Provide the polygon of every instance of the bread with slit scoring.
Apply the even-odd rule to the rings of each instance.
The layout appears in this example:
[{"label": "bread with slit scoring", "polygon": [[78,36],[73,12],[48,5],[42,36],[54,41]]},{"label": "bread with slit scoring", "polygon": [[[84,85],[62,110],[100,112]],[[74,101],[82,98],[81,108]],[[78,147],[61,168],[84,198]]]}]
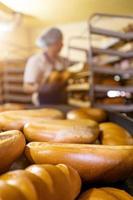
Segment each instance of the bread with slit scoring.
[{"label": "bread with slit scoring", "polygon": [[[50,200],[75,200],[75,199],[78,195],[80,191],[81,185],[81,180],[79,175],[76,170],[72,168],[62,164],[58,164],[60,165],[32,165],[27,168],[24,170],[17,170],[8,172],[0,176],[0,199],[5,200],[45,200],[43,199]],[[10,193],[5,195],[7,199],[3,198],[3,190],[8,192]],[[20,198],[17,199],[16,197],[18,193],[20,193]],[[14,199],[10,198],[10,194],[14,195]],[[1,186],[1,181],[2,183],[5,186]],[[15,195],[16,192],[16,196]]]}]

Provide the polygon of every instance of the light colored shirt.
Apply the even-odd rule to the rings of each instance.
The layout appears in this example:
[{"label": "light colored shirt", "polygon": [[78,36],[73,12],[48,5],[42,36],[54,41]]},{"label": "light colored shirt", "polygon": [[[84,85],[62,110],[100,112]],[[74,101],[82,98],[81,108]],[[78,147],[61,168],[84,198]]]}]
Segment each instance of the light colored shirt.
[{"label": "light colored shirt", "polygon": [[37,54],[30,57],[26,65],[24,75],[24,83],[37,83],[41,84],[41,82],[48,78],[53,70],[61,71],[65,69],[67,69],[66,68],[68,64],[67,60],[63,59],[65,58],[60,57],[57,59],[54,65],[54,70],[52,63],[50,63],[45,55],[45,54],[41,53],[43,54]]},{"label": "light colored shirt", "polygon": [[[24,75],[24,83],[37,83],[41,86],[49,77],[52,71],[53,71],[53,67],[52,63],[49,62],[45,54],[43,53],[39,54],[36,54],[30,57],[27,63],[26,64]],[[56,60],[56,61],[54,65],[54,70],[61,71],[65,69],[66,69],[69,64],[69,61],[67,59],[60,57]],[[34,104],[34,105],[38,106],[39,104],[38,96],[38,92],[36,92],[32,94],[32,101]]]}]

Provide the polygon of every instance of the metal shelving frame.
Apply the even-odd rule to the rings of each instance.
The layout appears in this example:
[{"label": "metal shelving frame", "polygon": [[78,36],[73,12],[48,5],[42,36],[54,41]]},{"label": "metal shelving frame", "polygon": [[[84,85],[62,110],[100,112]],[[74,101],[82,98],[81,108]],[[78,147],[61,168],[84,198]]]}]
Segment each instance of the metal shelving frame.
[{"label": "metal shelving frame", "polygon": [[109,38],[118,38],[119,40],[118,42],[122,41],[127,42],[133,41],[133,32],[128,32],[128,33],[117,31],[107,30],[109,29],[96,27],[92,24],[94,17],[97,17],[97,19],[101,19],[103,17],[114,19],[128,19],[133,20],[133,16],[114,15],[110,14],[94,13],[90,18],[88,23],[89,33],[89,44],[88,61],[91,70],[90,77],[90,87],[89,94],[91,101],[91,105],[111,111],[129,112],[133,111],[133,102],[132,104],[122,105],[123,104],[117,105],[106,105],[99,103],[97,104],[95,100],[95,92],[99,91],[101,92],[105,92],[108,90],[112,90],[123,91],[133,93],[133,86],[127,86],[122,87],[122,86],[115,87],[99,85],[94,85],[94,79],[95,73],[102,75],[102,74],[111,75],[115,75],[115,74],[119,75],[128,74],[133,75],[133,68],[125,70],[113,69],[113,65],[112,67],[103,67],[93,62],[94,56],[97,55],[103,54],[111,56],[117,56],[121,58],[119,59],[128,59],[133,58],[133,50],[125,52],[120,51],[111,49],[112,45],[106,49],[98,48],[93,47],[92,42],[92,35],[95,35],[106,36]]}]

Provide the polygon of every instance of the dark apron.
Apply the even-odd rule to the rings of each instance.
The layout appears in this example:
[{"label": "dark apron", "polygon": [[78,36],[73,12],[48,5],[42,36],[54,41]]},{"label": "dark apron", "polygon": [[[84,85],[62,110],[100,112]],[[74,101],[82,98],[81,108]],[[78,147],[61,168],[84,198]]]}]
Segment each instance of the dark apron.
[{"label": "dark apron", "polygon": [[[39,99],[40,105],[49,104],[66,104],[67,100],[67,97],[65,89],[66,89],[66,83],[64,83],[57,81],[59,82],[49,83],[45,83],[39,90],[39,97],[38,95]],[[53,69],[54,68],[54,64],[51,60],[47,54],[46,52],[44,55],[47,60],[53,65]]]},{"label": "dark apron", "polygon": [[66,104],[67,102],[67,94],[65,88],[66,90],[66,84],[64,83],[55,82],[53,83],[45,83],[39,90],[39,97],[38,95],[39,99],[40,105],[49,104]]}]

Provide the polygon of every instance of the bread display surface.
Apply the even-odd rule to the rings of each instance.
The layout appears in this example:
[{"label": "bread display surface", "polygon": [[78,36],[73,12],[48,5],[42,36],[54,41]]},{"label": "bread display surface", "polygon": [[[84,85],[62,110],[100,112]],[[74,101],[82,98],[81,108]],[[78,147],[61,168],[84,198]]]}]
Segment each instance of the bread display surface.
[{"label": "bread display surface", "polygon": [[32,142],[27,144],[26,148],[25,153],[27,157],[32,163],[41,164],[57,164],[61,163],[69,165],[78,171],[83,180],[91,182],[96,182],[100,181],[107,182],[114,182],[124,180],[133,172],[133,146],[127,145],[129,146],[119,146],[99,145],[77,144],[66,144],[52,143],[36,142]]},{"label": "bread display surface", "polygon": [[87,119],[86,118],[94,120],[98,122],[101,122],[106,120],[107,116],[105,111],[101,109],[95,108],[80,108],[78,109],[72,110],[67,113],[67,118],[70,119],[85,119],[83,118]]},{"label": "bread display surface", "polygon": [[100,127],[101,132],[102,130],[101,135],[101,143],[104,145],[133,145],[133,138],[131,134],[125,129],[117,124],[110,122],[104,122],[106,123],[102,123],[99,125]]},{"label": "bread display surface", "polygon": [[[29,167],[24,170],[17,170],[3,174],[0,178],[0,198],[2,198],[2,200],[9,200],[11,199],[9,195],[10,194],[5,194],[7,199],[3,198],[2,193],[3,195],[3,188],[8,191],[10,189],[13,195],[18,193],[19,192],[21,194],[19,200],[23,199],[28,200],[45,200],[43,199],[50,200],[75,200],[75,199],[78,195],[80,191],[81,185],[81,181],[79,176],[76,170],[72,169],[72,168],[62,164],[60,164],[55,166],[53,165],[33,165]],[[18,200],[19,199],[14,199],[14,200]],[[22,194],[22,198],[21,197]]]},{"label": "bread display surface", "polygon": [[8,111],[0,113],[0,130],[12,130],[14,129],[19,130],[23,128],[24,124],[30,121],[33,121],[38,119],[42,120],[43,119],[60,119],[64,118],[64,115],[60,110],[51,108],[45,108],[43,109],[26,110],[12,111]]},{"label": "bread display surface", "polygon": [[100,188],[94,188],[90,189],[86,192],[81,195],[78,199],[79,200],[133,200],[133,197],[129,194],[123,190],[110,187],[104,187]]},{"label": "bread display surface", "polygon": [[16,130],[11,130],[13,131],[1,132],[0,135],[0,173],[1,173],[7,170],[14,161],[23,153],[25,146],[25,140],[24,136],[21,132]]},{"label": "bread display surface", "polygon": [[48,120],[37,122],[33,122],[27,123],[24,127],[23,131],[27,140],[30,141],[52,142],[74,143],[91,143],[95,142],[99,134],[99,127],[97,123],[97,122],[87,119],[83,120],[54,120],[54,122],[53,124],[53,120]]}]

